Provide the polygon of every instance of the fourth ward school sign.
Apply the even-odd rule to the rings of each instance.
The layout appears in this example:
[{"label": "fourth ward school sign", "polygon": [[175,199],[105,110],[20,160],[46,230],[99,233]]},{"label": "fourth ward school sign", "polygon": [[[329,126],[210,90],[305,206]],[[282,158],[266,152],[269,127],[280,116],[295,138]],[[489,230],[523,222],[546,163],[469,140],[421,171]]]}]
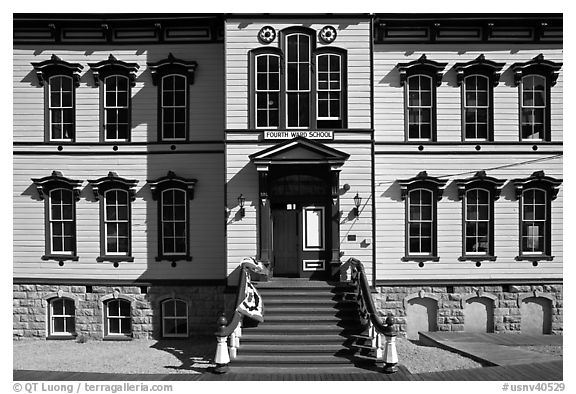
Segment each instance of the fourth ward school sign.
[{"label": "fourth ward school sign", "polygon": [[308,139],[327,140],[333,140],[333,131],[264,131],[264,140],[273,140],[292,139],[298,137],[303,137]]}]

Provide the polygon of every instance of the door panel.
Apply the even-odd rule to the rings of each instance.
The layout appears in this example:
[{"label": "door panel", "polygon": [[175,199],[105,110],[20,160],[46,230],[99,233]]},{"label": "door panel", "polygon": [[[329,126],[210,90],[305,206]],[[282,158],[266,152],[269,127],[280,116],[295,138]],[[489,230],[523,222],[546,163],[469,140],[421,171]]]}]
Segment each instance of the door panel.
[{"label": "door panel", "polygon": [[302,276],[309,277],[322,277],[326,271],[327,265],[327,259],[326,230],[327,226],[326,215],[326,210],[324,206],[315,206],[306,206],[302,207],[302,213],[301,228],[302,238],[301,261]]},{"label": "door panel", "polygon": [[299,277],[299,272],[298,263],[300,259],[299,233],[298,230],[299,215],[297,210],[287,210],[285,205],[284,209],[278,208],[273,210],[273,237],[274,259],[274,267],[273,272],[274,276]]}]

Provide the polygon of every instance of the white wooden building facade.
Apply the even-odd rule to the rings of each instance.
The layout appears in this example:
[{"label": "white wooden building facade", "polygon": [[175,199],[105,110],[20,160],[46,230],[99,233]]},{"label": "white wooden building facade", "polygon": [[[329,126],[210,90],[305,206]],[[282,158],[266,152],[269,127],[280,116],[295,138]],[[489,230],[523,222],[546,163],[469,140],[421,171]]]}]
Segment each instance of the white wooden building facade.
[{"label": "white wooden building facade", "polygon": [[13,82],[14,336],[60,337],[88,336],[107,339],[184,337],[212,329],[219,312],[230,309],[227,288],[235,283],[239,260],[250,255],[262,261],[271,269],[270,278],[295,277],[334,281],[346,278],[341,266],[350,256],[363,261],[382,314],[393,313],[408,337],[420,330],[562,333],[562,188],[562,17],[558,15],[531,16],[336,15],[162,15],[158,18],[105,15],[38,16],[21,14],[14,17]]}]

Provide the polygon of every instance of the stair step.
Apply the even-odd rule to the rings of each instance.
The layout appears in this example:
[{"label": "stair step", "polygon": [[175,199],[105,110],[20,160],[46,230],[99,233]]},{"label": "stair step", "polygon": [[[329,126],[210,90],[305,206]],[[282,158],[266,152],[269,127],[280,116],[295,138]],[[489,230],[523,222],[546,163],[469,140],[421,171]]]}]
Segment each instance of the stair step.
[{"label": "stair step", "polygon": [[333,314],[331,315],[340,314],[346,314],[357,315],[357,309],[355,305],[351,304],[346,304],[330,306],[308,306],[303,308],[302,306],[286,306],[274,304],[272,305],[265,304],[264,309],[265,317],[271,315],[282,314],[286,315],[299,314],[305,315],[314,314]]},{"label": "stair step", "polygon": [[296,353],[328,353],[333,354],[337,352],[352,353],[350,349],[345,347],[340,343],[322,343],[318,344],[314,343],[302,343],[298,344],[290,343],[264,344],[256,342],[248,343],[244,343],[241,341],[238,352],[242,354],[259,353],[271,353],[275,354]]},{"label": "stair step", "polygon": [[374,356],[369,355],[355,354],[354,357],[355,359],[368,362],[378,362],[379,360]]},{"label": "stair step", "polygon": [[354,334],[350,335],[350,338],[357,339],[361,340],[370,341],[373,339],[372,336],[371,336],[364,334]]},{"label": "stair step", "polygon": [[315,332],[321,331],[330,332],[340,332],[343,330],[352,330],[358,328],[358,324],[353,321],[339,321],[337,324],[329,322],[303,322],[299,324],[290,324],[286,322],[279,322],[269,323],[265,320],[264,323],[260,323],[257,327],[248,327],[244,330],[247,332],[251,331],[266,332],[289,332],[293,331],[298,332],[306,331]]},{"label": "stair step", "polygon": [[244,332],[240,340],[241,345],[247,343],[275,344],[280,343],[290,343],[294,344],[303,343],[336,343],[341,344],[345,339],[345,337],[333,333],[329,334],[323,333],[313,333],[309,332],[297,334],[290,333],[274,335],[259,333],[250,333]]},{"label": "stair step", "polygon": [[294,323],[298,324],[305,323],[313,324],[318,323],[333,322],[335,324],[343,320],[339,317],[335,316],[335,313],[329,314],[323,314],[311,315],[313,314],[295,315],[297,314],[291,315],[269,314],[264,316],[265,320],[265,323],[285,323],[287,324]]},{"label": "stair step", "polygon": [[374,347],[370,345],[357,344],[355,343],[350,345],[352,346],[350,347],[364,350],[368,350],[373,351],[377,350],[377,347]]},{"label": "stair step", "polygon": [[352,300],[337,300],[329,299],[325,297],[303,297],[281,298],[276,298],[268,299],[262,295],[263,302],[265,306],[276,305],[282,305],[288,307],[295,307],[300,306],[301,308],[318,306],[321,307],[331,306],[332,307],[343,305],[356,305],[356,301]]},{"label": "stair step", "polygon": [[259,354],[255,355],[249,354],[239,354],[234,363],[238,365],[261,365],[265,366],[272,365],[294,365],[313,364],[311,365],[326,364],[330,365],[339,364],[345,364],[350,365],[351,362],[349,358],[330,355],[319,355],[315,354],[311,355],[299,354],[287,354],[277,355]]},{"label": "stair step", "polygon": [[381,374],[382,372],[376,369],[358,368],[351,363],[347,364],[309,365],[303,367],[299,367],[295,365],[283,366],[274,365],[272,366],[262,366],[236,365],[234,362],[230,364],[230,373],[247,374],[273,374],[274,376],[278,375],[289,374],[293,376],[296,374],[308,375],[306,374],[321,374],[325,380],[342,380],[341,377],[344,374]]}]

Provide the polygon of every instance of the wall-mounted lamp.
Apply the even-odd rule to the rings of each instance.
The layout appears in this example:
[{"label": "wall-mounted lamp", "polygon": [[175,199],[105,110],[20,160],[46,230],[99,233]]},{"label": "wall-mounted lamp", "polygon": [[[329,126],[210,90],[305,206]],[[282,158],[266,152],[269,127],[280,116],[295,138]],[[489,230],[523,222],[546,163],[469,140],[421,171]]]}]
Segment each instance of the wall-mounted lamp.
[{"label": "wall-mounted lamp", "polygon": [[242,194],[240,194],[237,199],[238,200],[238,204],[240,208],[239,211],[239,215],[242,217],[246,216],[245,215],[245,211],[244,207],[245,199]]},{"label": "wall-mounted lamp", "polygon": [[359,208],[361,204],[362,200],[362,199],[357,192],[354,198],[355,210],[355,216],[358,217],[359,217]]}]

